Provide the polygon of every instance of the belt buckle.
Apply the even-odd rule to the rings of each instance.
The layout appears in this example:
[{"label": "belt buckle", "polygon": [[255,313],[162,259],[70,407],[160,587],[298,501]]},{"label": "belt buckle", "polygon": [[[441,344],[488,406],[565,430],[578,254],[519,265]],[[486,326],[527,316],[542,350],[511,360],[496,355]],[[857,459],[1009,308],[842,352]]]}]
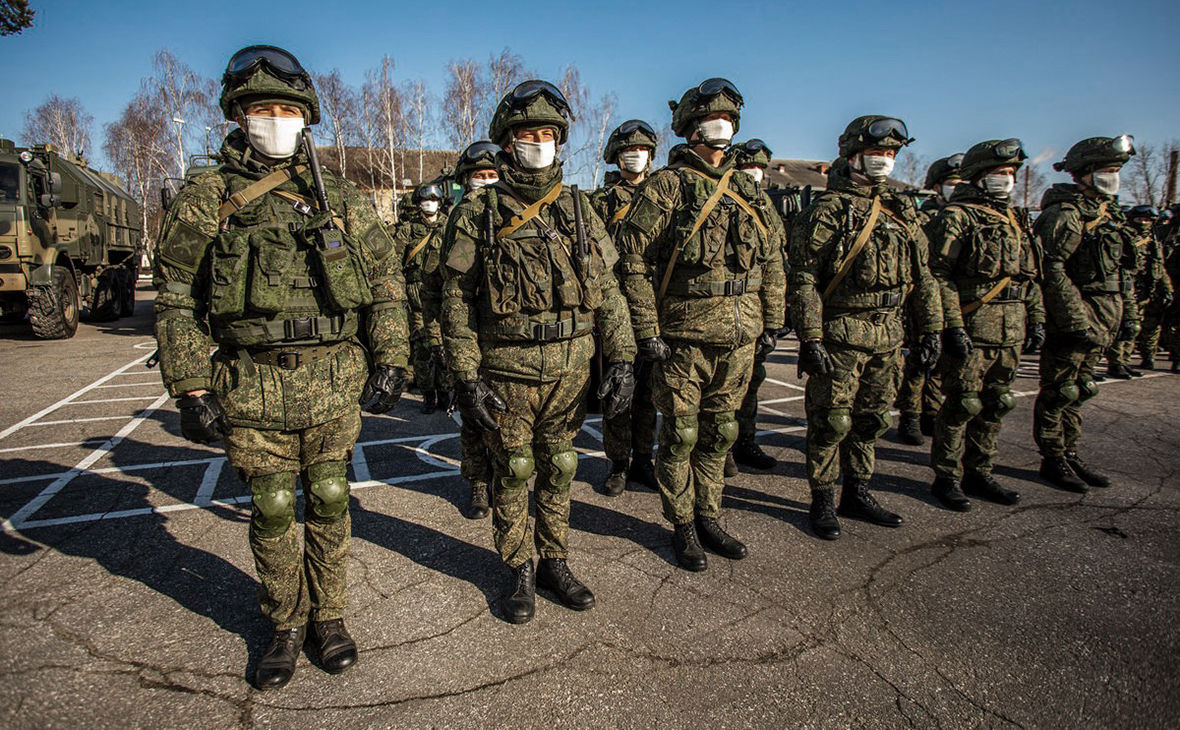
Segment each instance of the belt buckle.
[{"label": "belt buckle", "polygon": [[870,321],[875,324],[880,324],[884,322],[890,313],[885,311],[873,311],[870,317]]},{"label": "belt buckle", "polygon": [[292,201],[292,205],[295,211],[303,215],[310,215],[312,210],[309,204],[302,201]]},{"label": "belt buckle", "polygon": [[293,319],[285,320],[284,325],[284,329],[287,339],[298,340],[308,339],[316,335],[314,319],[307,317]]},{"label": "belt buckle", "polygon": [[533,335],[535,340],[542,342],[548,342],[557,338],[560,334],[560,323],[537,323],[533,325]]},{"label": "belt buckle", "polygon": [[284,351],[277,353],[276,362],[277,366],[286,370],[295,370],[299,368],[301,364],[302,358],[301,353],[292,351]]}]

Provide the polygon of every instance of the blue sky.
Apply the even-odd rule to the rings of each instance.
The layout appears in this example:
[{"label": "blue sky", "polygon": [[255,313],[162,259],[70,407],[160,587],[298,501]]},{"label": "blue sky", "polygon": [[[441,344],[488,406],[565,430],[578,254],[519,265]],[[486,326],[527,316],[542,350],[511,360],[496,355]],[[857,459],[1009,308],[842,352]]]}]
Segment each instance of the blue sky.
[{"label": "blue sky", "polygon": [[911,2],[907,1],[705,2],[476,3],[304,2],[212,2],[32,0],[38,15],[34,29],[0,41],[6,103],[0,111],[0,135],[17,138],[26,111],[52,92],[78,97],[95,117],[94,146],[101,145],[103,123],[114,120],[150,69],[151,56],[164,47],[207,76],[219,76],[229,55],[242,45],[264,42],[286,47],[317,72],[339,67],[347,81],[358,84],[384,53],[396,58],[398,79],[422,78],[439,94],[447,61],[470,57],[481,61],[509,46],[533,69],[551,77],[573,61],[595,96],[611,90],[620,98],[620,118],[643,117],[661,126],[669,117],[666,102],[709,75],[733,79],[747,99],[738,137],[762,136],[778,156],[826,159],[835,156],[835,139],[849,119],[868,112],[904,117],[917,141],[912,150],[928,157],[950,154],[984,138],[1021,137],[1032,154],[1051,148],[1058,160],[1070,143],[1087,136],[1128,132],[1145,142],[1180,138],[1180,84],[1176,79],[1180,50],[1175,42],[1180,3],[1149,0],[1050,2]]}]

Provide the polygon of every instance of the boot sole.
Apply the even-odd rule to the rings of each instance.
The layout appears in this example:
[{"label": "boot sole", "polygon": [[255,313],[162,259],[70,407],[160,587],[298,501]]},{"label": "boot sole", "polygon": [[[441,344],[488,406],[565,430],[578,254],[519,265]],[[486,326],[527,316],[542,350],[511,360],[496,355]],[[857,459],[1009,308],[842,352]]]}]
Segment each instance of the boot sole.
[{"label": "boot sole", "polygon": [[295,674],[293,673],[280,683],[274,684],[267,684],[263,685],[256,680],[253,685],[257,690],[262,692],[273,691],[281,689],[288,685]]}]

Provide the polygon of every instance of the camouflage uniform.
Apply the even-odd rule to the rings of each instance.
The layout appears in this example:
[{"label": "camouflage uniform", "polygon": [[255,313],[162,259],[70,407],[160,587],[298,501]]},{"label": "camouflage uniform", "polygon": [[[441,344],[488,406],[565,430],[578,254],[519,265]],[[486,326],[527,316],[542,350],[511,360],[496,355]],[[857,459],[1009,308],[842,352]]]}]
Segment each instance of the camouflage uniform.
[{"label": "camouflage uniform", "polygon": [[404,272],[409,313],[410,340],[415,384],[424,392],[447,390],[446,373],[435,367],[431,357],[431,347],[442,344],[438,318],[441,296],[438,277],[431,278],[438,268],[444,225],[447,218],[440,212],[433,221],[417,216],[400,224],[393,239]]},{"label": "camouflage uniform", "polygon": [[1140,227],[1135,244],[1137,248],[1143,251],[1143,268],[1135,284],[1135,289],[1142,318],[1142,326],[1138,340],[1138,348],[1144,367],[1153,367],[1155,355],[1159,348],[1165,311],[1171,306],[1174,295],[1173,282],[1166,269],[1163,245],[1151,228]]},{"label": "camouflage uniform", "polygon": [[[1174,373],[1180,364],[1180,308],[1174,301],[1172,306],[1164,310],[1162,318],[1163,322],[1161,328],[1161,344],[1169,354]],[[1164,258],[1165,275],[1174,283],[1180,280],[1180,246],[1173,242],[1170,249],[1166,251]]]}]

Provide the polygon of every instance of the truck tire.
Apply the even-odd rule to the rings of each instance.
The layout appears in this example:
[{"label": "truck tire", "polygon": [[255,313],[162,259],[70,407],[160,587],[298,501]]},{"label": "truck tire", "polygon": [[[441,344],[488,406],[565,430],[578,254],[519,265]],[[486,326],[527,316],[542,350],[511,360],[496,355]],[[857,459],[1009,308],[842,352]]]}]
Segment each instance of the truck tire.
[{"label": "truck tire", "polygon": [[77,285],[72,272],[66,267],[54,267],[52,286],[40,286],[32,288],[28,293],[29,305],[29,318],[35,336],[42,339],[65,339],[74,336],[77,330],[79,318],[79,301]]},{"label": "truck tire", "polygon": [[121,294],[121,311],[120,316],[133,316],[135,308],[135,297],[138,281],[138,269],[127,269],[123,271],[123,285],[120,290]]},{"label": "truck tire", "polygon": [[123,313],[123,295],[117,269],[111,268],[102,272],[95,283],[87,318],[91,322],[110,322],[118,319]]}]

